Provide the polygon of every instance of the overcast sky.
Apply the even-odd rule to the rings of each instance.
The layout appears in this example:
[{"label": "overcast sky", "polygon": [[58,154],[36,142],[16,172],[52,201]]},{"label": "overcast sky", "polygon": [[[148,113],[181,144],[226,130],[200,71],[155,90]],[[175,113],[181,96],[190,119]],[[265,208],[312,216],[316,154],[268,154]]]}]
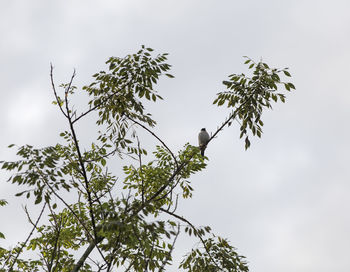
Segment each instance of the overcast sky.
[{"label": "overcast sky", "polygon": [[[272,67],[289,67],[297,91],[288,95],[286,104],[274,106],[274,110],[264,114],[264,133],[262,139],[253,142],[250,150],[245,151],[236,126],[225,129],[209,146],[206,153],[210,160],[206,170],[193,177],[194,197],[180,206],[179,213],[188,217],[197,225],[211,225],[215,233],[228,238],[241,254],[247,256],[251,271],[270,272],[324,272],[329,271],[348,272],[350,268],[350,237],[349,122],[350,4],[347,0],[319,1],[296,0],[292,1],[167,0],[117,0],[33,1],[2,0],[0,4],[0,89],[0,160],[14,160],[14,150],[5,148],[11,143],[41,146],[54,145],[58,140],[58,134],[67,128],[61,113],[50,103],[53,99],[49,78],[49,63],[54,63],[56,83],[67,82],[74,68],[77,72],[76,85],[80,87],[91,82],[91,75],[104,68],[104,61],[111,56],[122,56],[137,51],[143,43],[160,53],[168,52],[174,78],[161,80],[158,90],[166,100],[149,108],[158,123],[156,131],[173,149],[180,149],[187,141],[196,144],[198,131],[204,126],[212,133],[228,113],[211,105],[216,93],[224,88],[221,83],[229,74],[247,72],[242,55],[258,60],[262,59]],[[1,181],[0,186],[0,199],[6,198],[10,203],[6,208],[0,208],[0,229],[8,239],[0,241],[1,246],[10,246],[26,235],[27,224],[21,207],[22,199],[11,197],[21,189]],[[77,134],[84,136],[94,129],[93,124],[85,124]],[[179,255],[190,249],[184,241],[179,246]],[[0,178],[4,181],[8,174],[0,171]],[[168,271],[177,271],[175,267]]]}]

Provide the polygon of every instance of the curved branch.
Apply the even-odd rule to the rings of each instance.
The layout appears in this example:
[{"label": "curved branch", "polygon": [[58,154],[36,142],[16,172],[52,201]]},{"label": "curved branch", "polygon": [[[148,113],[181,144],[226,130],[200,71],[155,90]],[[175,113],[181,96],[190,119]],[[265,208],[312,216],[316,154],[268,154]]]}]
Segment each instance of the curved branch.
[{"label": "curved branch", "polygon": [[128,119],[135,123],[144,129],[157,139],[169,152],[174,160],[175,163],[178,168],[178,163],[176,158],[172,151],[170,149],[164,142],[164,141],[160,139],[157,135],[148,128],[146,126],[130,117],[131,116],[125,115]]},{"label": "curved branch", "polygon": [[199,238],[203,245],[209,257],[216,267],[220,270],[221,270],[221,268],[217,263],[213,257],[211,255],[201,235],[197,230],[195,226],[193,224],[183,217],[171,212],[166,210],[162,208],[160,208],[160,210],[186,223],[197,233]]}]

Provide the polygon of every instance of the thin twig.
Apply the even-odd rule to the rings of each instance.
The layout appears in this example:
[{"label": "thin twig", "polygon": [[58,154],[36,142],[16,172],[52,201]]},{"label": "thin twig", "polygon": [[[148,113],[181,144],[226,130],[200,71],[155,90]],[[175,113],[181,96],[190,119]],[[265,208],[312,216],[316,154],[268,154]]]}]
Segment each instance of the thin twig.
[{"label": "thin twig", "polygon": [[17,260],[23,249],[29,240],[31,236],[32,236],[35,229],[36,229],[39,222],[44,211],[46,206],[46,202],[45,202],[37,219],[33,226],[32,230],[31,231],[27,237],[25,241],[22,245],[12,263],[8,271],[11,272],[13,271],[13,267],[15,264]]},{"label": "thin twig", "polygon": [[140,146],[140,142],[138,137],[137,135],[138,149],[139,165],[141,177],[141,183],[142,203],[144,203],[144,181],[143,177],[142,162],[141,150]]},{"label": "thin twig", "polygon": [[219,132],[233,119],[235,119],[240,112],[243,108],[244,105],[248,103],[254,94],[251,94],[236,110],[231,113],[228,119],[224,122],[223,123],[210,138],[206,144],[206,147],[212,139],[214,139]]},{"label": "thin twig", "polygon": [[[57,233],[56,236],[54,247],[52,253],[51,259],[49,263],[48,264],[48,271],[50,272],[53,266],[54,261],[56,257],[56,255],[59,256],[60,246],[59,245],[59,239],[61,232],[63,224],[64,224],[63,221],[62,214],[58,224],[58,221],[57,223],[56,215],[51,207],[52,206],[48,203],[49,208],[52,215],[55,223],[54,227]],[[59,257],[57,259],[57,263],[59,258]],[[57,253],[58,250],[58,255]]]},{"label": "thin twig", "polygon": [[[90,113],[91,112],[98,108],[110,99],[115,95],[117,96],[117,91],[114,91],[106,97],[99,103],[98,103],[93,107],[89,109],[85,112],[81,114],[73,120],[72,121],[73,124],[83,117]],[[133,78],[131,78],[131,79],[119,88],[118,88],[119,90],[124,88],[132,82]]]},{"label": "thin twig", "polygon": [[63,115],[67,118],[67,114],[64,111],[60,102],[60,100],[57,94],[54,82],[53,73],[53,66],[51,62],[50,64],[50,76],[52,88],[56,99],[56,101]]},{"label": "thin twig", "polygon": [[87,196],[88,196],[89,210],[89,212],[93,229],[94,235],[94,239],[97,239],[97,233],[95,219],[93,211],[93,207],[91,193],[89,189],[89,185],[86,171],[84,163],[82,157],[78,141],[75,130],[73,125],[68,103],[68,94],[71,88],[73,80],[75,76],[75,70],[72,75],[71,79],[65,91],[65,101],[67,116],[67,120],[68,120],[73,139],[76,149],[80,166],[85,184]]},{"label": "thin twig", "polygon": [[176,165],[178,168],[178,163],[176,158],[175,156],[168,146],[153,132],[148,128],[146,126],[130,117],[130,116],[127,115],[125,116],[133,122],[140,126],[148,132],[158,140],[169,152],[173,158]]},{"label": "thin twig", "polygon": [[101,241],[99,236],[98,238],[98,242],[95,241],[93,236],[92,236],[87,228],[80,218],[68,204],[54,189],[49,183],[39,168],[35,163],[34,165],[37,171],[41,177],[46,186],[48,186],[51,191],[57,198],[61,200],[64,204],[70,211],[79,222],[86,232],[87,236],[91,239],[93,244],[96,245],[98,251],[103,259],[105,259],[103,254],[99,247],[97,245]]},{"label": "thin twig", "polygon": [[165,266],[171,257],[172,252],[175,246],[175,244],[180,233],[180,224],[178,224],[178,227],[177,232],[174,239],[170,250],[168,254],[168,256],[164,261],[159,271],[159,272],[163,271]]},{"label": "thin twig", "polygon": [[160,210],[170,215],[171,215],[180,220],[187,223],[193,230],[194,231],[198,234],[198,236],[204,247],[209,257],[217,268],[219,268],[220,271],[221,269],[220,267],[215,260],[211,255],[201,235],[197,230],[195,226],[193,224],[183,217],[176,214],[168,211],[162,208],[160,208]]}]

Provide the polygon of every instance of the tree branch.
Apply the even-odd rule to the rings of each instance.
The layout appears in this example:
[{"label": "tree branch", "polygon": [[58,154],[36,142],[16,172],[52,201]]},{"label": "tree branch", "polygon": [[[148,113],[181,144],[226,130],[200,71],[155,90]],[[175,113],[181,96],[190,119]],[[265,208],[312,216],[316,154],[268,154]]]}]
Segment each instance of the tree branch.
[{"label": "tree branch", "polygon": [[61,102],[57,94],[54,82],[53,73],[53,66],[51,62],[50,64],[50,76],[52,88],[56,99],[56,101],[63,115],[67,118],[67,114],[64,111],[60,102]]},{"label": "tree branch", "polygon": [[96,244],[100,243],[103,239],[102,237],[97,237],[95,241],[89,244],[88,248],[85,251],[79,260],[75,265],[73,269],[72,268],[72,272],[78,272],[79,270],[83,265],[85,261],[90,254],[94,248]]},{"label": "tree branch", "polygon": [[62,215],[61,218],[60,217],[59,222],[57,222],[56,215],[52,209],[51,208],[50,204],[48,203],[49,208],[52,215],[53,215],[53,219],[55,223],[54,227],[55,227],[56,232],[57,232],[53,250],[52,253],[52,255],[49,263],[48,264],[48,272],[51,272],[56,255],[58,256],[57,261],[58,263],[59,256],[59,252],[57,255],[57,250],[58,252],[60,251],[59,240],[63,224],[64,224],[63,221]]},{"label": "tree branch", "polygon": [[219,270],[220,272],[221,268],[217,263],[213,257],[211,255],[201,235],[197,230],[195,226],[193,224],[183,217],[171,212],[166,210],[162,208],[160,208],[160,210],[186,223],[197,233],[199,238],[203,245],[209,257],[214,264]]},{"label": "tree branch", "polygon": [[[98,103],[94,106],[81,114],[72,121],[73,124],[83,117],[85,116],[96,109],[102,105],[115,95],[117,95],[117,93],[115,92],[113,92],[107,96],[102,102]],[[131,77],[131,79],[119,88],[119,89],[123,89],[124,88],[128,85],[130,84],[133,79]]]},{"label": "tree branch", "polygon": [[89,189],[89,185],[86,171],[84,163],[82,157],[78,141],[75,130],[73,125],[68,103],[68,94],[75,76],[75,71],[74,71],[68,86],[65,91],[65,97],[67,116],[67,120],[68,120],[73,139],[77,152],[79,162],[83,177],[85,183],[86,191],[88,197],[89,207],[89,212],[93,229],[94,235],[94,239],[96,239],[97,235],[95,219],[93,211],[93,207],[91,193]]},{"label": "tree branch", "polygon": [[141,123],[135,120],[127,115],[125,115],[128,119],[135,123],[144,129],[157,139],[169,152],[173,158],[176,165],[178,168],[178,163],[176,158],[172,151],[170,149],[157,135],[144,125]]},{"label": "tree branch", "polygon": [[[140,150],[141,150],[140,146],[140,142],[138,136],[137,137],[138,146],[139,152],[138,151],[139,162],[139,166],[141,175],[143,175],[142,166],[142,156]],[[144,180],[142,176],[141,181],[141,193],[142,203],[144,203]]]},{"label": "tree branch", "polygon": [[163,271],[165,266],[171,257],[172,252],[174,248],[175,244],[180,233],[180,224],[178,224],[177,232],[174,239],[169,253],[167,258],[164,261],[159,271],[160,272],[162,272]]},{"label": "tree branch", "polygon": [[12,263],[8,271],[11,272],[13,271],[13,268],[17,260],[23,249],[26,245],[30,238],[33,234],[34,230],[36,229],[42,215],[44,211],[46,206],[46,202],[45,202],[38,217],[36,221],[33,225],[33,227],[31,231],[25,241],[22,245],[20,249],[18,250],[17,254]]}]

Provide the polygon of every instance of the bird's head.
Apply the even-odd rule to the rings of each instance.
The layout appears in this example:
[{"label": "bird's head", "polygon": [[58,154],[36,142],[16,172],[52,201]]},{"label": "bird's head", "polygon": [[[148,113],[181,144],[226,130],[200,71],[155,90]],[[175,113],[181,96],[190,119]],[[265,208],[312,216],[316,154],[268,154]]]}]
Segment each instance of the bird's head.
[{"label": "bird's head", "polygon": [[201,131],[206,131],[206,129],[204,128],[202,128]]}]

